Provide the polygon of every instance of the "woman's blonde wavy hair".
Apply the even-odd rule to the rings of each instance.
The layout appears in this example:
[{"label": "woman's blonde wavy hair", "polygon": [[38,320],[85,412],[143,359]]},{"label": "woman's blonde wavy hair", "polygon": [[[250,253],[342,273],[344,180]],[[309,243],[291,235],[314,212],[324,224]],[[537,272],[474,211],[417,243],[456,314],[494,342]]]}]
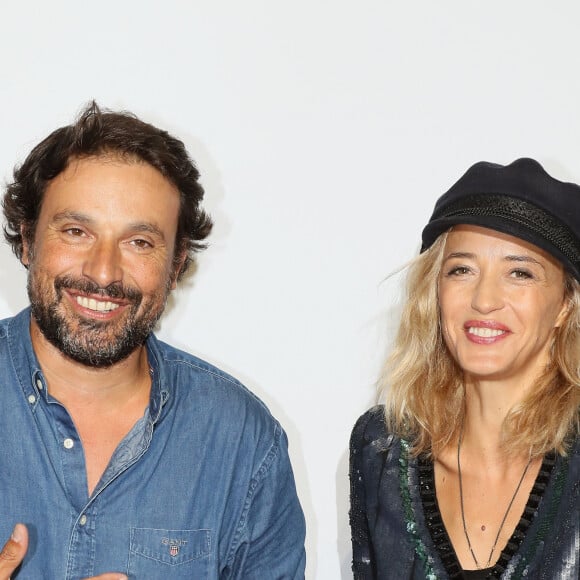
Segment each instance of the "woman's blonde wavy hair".
[{"label": "woman's blonde wavy hair", "polygon": [[[415,258],[408,266],[405,302],[397,336],[380,381],[380,397],[384,403],[388,429],[410,442],[415,455],[425,453],[434,458],[446,447],[457,441],[464,414],[464,396],[463,373],[450,354],[442,336],[438,300],[438,280],[443,261],[443,254],[447,233],[443,233],[429,249]],[[502,445],[507,453],[541,455],[552,450],[565,456],[573,438],[580,432],[580,284],[572,275],[565,273],[565,298],[568,302],[568,312],[562,325],[555,330],[550,364],[523,401],[510,410],[503,424]]]}]

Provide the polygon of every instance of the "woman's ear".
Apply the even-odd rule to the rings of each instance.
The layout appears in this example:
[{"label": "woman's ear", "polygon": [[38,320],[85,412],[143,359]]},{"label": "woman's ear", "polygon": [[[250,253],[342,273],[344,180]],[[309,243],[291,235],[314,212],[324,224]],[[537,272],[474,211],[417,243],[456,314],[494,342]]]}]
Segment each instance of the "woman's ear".
[{"label": "woman's ear", "polygon": [[572,307],[572,303],[570,297],[565,297],[560,311],[555,321],[554,328],[558,328],[562,326],[566,319],[568,314]]}]

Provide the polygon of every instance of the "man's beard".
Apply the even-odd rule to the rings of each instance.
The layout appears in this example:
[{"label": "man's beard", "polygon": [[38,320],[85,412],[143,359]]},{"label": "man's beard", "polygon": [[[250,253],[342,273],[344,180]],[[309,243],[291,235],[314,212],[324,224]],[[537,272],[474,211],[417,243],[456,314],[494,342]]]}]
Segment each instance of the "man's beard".
[{"label": "man's beard", "polygon": [[[140,315],[139,310],[143,300],[143,294],[138,290],[115,282],[103,289],[90,280],[72,278],[67,276],[55,277],[52,292],[36,279],[33,270],[29,270],[27,287],[31,306],[32,315],[45,338],[68,358],[87,366],[99,368],[109,367],[125,359],[144,343],[153,330],[164,309],[169,291],[169,282],[144,305]],[[63,301],[63,293],[64,289],[72,289],[88,295],[102,296],[103,300],[110,298],[126,300],[130,303],[128,313],[123,320],[103,321],[85,318],[72,313],[67,316],[59,307]]]}]

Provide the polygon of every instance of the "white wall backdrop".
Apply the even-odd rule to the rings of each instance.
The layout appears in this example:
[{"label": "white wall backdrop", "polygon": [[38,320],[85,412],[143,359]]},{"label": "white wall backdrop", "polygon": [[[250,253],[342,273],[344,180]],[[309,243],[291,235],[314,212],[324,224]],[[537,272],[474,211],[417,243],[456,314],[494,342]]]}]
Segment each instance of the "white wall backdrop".
[{"label": "white wall backdrop", "polygon": [[[198,164],[216,225],[209,250],[200,256],[198,272],[178,290],[158,333],[166,340],[202,356],[237,376],[266,401],[288,432],[297,482],[307,519],[308,579],[349,579],[347,444],[353,421],[374,401],[374,383],[396,321],[399,278],[383,279],[418,250],[420,232],[437,197],[473,162],[483,159],[506,163],[520,156],[535,156],[557,177],[580,182],[580,6],[572,0],[395,2],[388,0],[268,0],[196,0],[71,2],[67,0],[3,2],[0,11],[0,177],[9,180],[12,168],[49,131],[72,120],[84,102],[94,98],[103,106],[128,109],[182,137]],[[24,272],[4,243],[0,247],[0,317],[13,315],[27,304]]]}]

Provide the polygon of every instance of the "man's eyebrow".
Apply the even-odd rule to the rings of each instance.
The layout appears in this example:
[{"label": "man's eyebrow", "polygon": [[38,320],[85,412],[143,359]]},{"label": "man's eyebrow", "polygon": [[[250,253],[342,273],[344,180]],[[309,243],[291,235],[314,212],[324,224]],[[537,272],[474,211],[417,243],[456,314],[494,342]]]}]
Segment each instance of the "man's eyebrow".
[{"label": "man's eyebrow", "polygon": [[[157,224],[150,222],[131,222],[126,226],[126,231],[137,233],[148,233],[165,240],[165,236],[162,230]],[[69,211],[65,210],[54,215],[53,219],[53,223],[61,223],[67,221],[72,221],[87,225],[94,223],[94,220],[86,214],[73,211]]]},{"label": "man's eyebrow", "polygon": [[160,227],[153,223],[147,222],[135,222],[130,224],[129,225],[128,230],[137,233],[149,233],[153,235],[157,236],[163,239],[166,237]]},{"label": "man's eyebrow", "polygon": [[61,222],[69,220],[79,222],[85,224],[91,223],[92,221],[88,215],[72,211],[65,210],[54,215],[52,219],[53,222]]}]

